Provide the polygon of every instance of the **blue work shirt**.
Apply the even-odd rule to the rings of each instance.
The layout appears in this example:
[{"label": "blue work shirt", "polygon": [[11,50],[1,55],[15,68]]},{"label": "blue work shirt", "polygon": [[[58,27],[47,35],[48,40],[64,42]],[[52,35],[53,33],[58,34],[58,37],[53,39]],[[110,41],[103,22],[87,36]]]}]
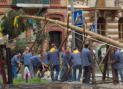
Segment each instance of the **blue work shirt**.
[{"label": "blue work shirt", "polygon": [[44,54],[43,52],[44,57],[42,61],[46,64],[48,64],[48,53],[46,51]]},{"label": "blue work shirt", "polygon": [[35,55],[37,56],[33,56],[29,58],[30,64],[30,65],[35,66],[36,66],[40,63],[42,63],[42,62],[39,55]]},{"label": "blue work shirt", "polygon": [[72,53],[72,60],[73,66],[82,65],[81,53],[79,52],[77,53]]},{"label": "blue work shirt", "polygon": [[120,50],[117,49],[114,53],[112,59],[113,60],[115,60],[117,62],[113,64],[114,69],[118,69],[122,68],[122,55],[120,51]]},{"label": "blue work shirt", "polygon": [[71,61],[71,57],[72,57],[70,52],[66,53],[64,52],[61,57],[62,57],[62,62],[63,66],[68,65]]},{"label": "blue work shirt", "polygon": [[32,53],[30,52],[26,53],[24,52],[22,56],[22,57],[24,61],[24,65],[29,65],[29,58],[32,57]]},{"label": "blue work shirt", "polygon": [[11,62],[12,67],[13,66],[17,66],[17,64],[18,66],[17,61],[19,61],[19,57],[17,57],[16,55],[12,57]]},{"label": "blue work shirt", "polygon": [[55,52],[50,52],[49,50],[48,54],[48,58],[50,62],[50,65],[54,66],[55,65],[59,65],[60,63],[59,56],[59,52],[56,48],[54,51]]},{"label": "blue work shirt", "polygon": [[88,48],[83,48],[81,52],[82,63],[84,63],[81,65],[86,66],[90,66],[91,64],[92,57],[91,52]]}]

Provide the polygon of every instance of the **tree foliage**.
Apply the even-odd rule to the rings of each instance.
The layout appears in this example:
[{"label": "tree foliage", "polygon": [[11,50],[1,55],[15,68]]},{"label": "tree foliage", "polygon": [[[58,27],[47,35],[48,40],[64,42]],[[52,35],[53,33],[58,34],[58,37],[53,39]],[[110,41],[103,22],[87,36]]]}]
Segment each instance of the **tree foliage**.
[{"label": "tree foliage", "polygon": [[[48,36],[48,33],[40,33],[39,35],[39,31],[43,29],[42,28],[41,20],[27,18],[23,18],[19,16],[22,15],[26,15],[26,14],[22,9],[16,10],[10,9],[12,10],[7,11],[2,18],[1,22],[2,21],[1,27],[2,25],[2,33],[3,35],[7,35],[7,34],[9,35],[9,39],[13,39],[17,37],[23,32],[27,31],[28,27],[29,28],[33,30],[36,37],[38,36],[39,37],[37,41],[38,46],[39,45],[43,44],[41,43],[45,41]],[[36,12],[34,16],[43,16],[46,10],[47,9],[43,9],[41,7],[37,13]],[[19,43],[19,45],[17,41],[18,46],[15,48],[15,53],[18,49],[21,53],[21,49],[20,48],[22,47],[17,47],[22,43]],[[35,26],[37,28],[34,28],[34,24]]]},{"label": "tree foliage", "polygon": [[27,42],[25,39],[21,39],[17,40],[17,42],[15,43],[15,47],[12,51],[12,55],[15,55],[17,53],[21,53],[25,50]]},{"label": "tree foliage", "polygon": [[22,32],[25,32],[23,31],[27,29],[27,24],[24,23],[24,19],[22,18],[17,18],[16,21],[16,26],[14,26],[14,21],[16,16],[23,15],[25,14],[23,10],[21,9],[17,11],[12,9],[13,10],[11,10],[5,13],[7,14],[3,16],[2,21],[3,21],[2,28],[2,32],[4,35],[8,34],[11,40],[12,39],[16,37]]}]

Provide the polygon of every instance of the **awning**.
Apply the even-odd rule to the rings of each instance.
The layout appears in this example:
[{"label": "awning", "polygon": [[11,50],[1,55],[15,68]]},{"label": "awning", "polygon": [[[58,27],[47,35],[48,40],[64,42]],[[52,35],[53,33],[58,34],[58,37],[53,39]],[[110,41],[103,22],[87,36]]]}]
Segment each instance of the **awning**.
[{"label": "awning", "polygon": [[16,6],[19,7],[32,8],[33,8],[46,7],[50,7],[50,4],[27,4],[21,3],[17,3]]}]

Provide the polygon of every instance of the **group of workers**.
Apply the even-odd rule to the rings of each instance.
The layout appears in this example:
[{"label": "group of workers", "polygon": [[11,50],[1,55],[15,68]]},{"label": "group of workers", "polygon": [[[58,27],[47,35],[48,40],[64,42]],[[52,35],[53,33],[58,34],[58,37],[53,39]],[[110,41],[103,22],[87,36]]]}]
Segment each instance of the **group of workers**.
[{"label": "group of workers", "polygon": [[[40,55],[38,54],[33,54],[33,56],[31,52],[29,52],[29,48],[27,47],[25,52],[23,53],[21,58],[22,58],[24,62],[24,66],[29,68],[29,69],[31,76],[32,77],[36,76],[36,73],[38,69],[38,65],[40,64],[42,68],[42,72],[43,71],[47,69],[50,69],[51,80],[53,81],[57,81],[59,78],[59,74],[60,76],[60,80],[63,81],[80,81],[82,76],[82,70],[84,70],[83,75],[83,83],[89,84],[90,82],[92,67],[91,68],[92,62],[92,52],[89,47],[89,43],[85,43],[84,48],[80,51],[79,52],[78,48],[74,48],[72,52],[71,51],[69,47],[66,47],[62,49],[62,51],[61,56],[59,52],[59,51],[54,44],[51,45],[51,49],[47,52],[43,49],[40,53]],[[118,48],[114,48],[113,59],[111,62],[111,63],[114,67],[116,75],[116,82],[119,83],[119,80],[118,73],[119,71],[121,78],[123,84],[123,74],[121,58],[121,53]],[[17,78],[17,70],[16,68],[22,64],[19,59],[21,55],[18,53],[11,59],[12,69],[13,77],[16,78]],[[61,74],[60,75],[60,70],[61,70]],[[62,68],[61,68],[61,64],[62,64]],[[76,71],[79,70],[79,72]],[[60,60],[61,59],[63,60]],[[76,75],[77,74],[79,75]]]}]

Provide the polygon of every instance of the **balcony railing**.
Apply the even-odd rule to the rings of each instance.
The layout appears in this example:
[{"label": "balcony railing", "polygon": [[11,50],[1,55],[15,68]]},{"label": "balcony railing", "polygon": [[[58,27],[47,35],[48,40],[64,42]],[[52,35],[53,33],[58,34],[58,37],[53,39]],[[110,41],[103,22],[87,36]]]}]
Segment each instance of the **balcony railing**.
[{"label": "balcony railing", "polygon": [[19,3],[28,4],[50,4],[50,0],[12,0],[12,3],[15,4]]},{"label": "balcony railing", "polygon": [[59,6],[60,5],[60,1],[62,0],[50,0],[50,5],[53,6]]},{"label": "balcony railing", "polygon": [[8,0],[0,0],[0,5],[4,5],[7,4]]}]

